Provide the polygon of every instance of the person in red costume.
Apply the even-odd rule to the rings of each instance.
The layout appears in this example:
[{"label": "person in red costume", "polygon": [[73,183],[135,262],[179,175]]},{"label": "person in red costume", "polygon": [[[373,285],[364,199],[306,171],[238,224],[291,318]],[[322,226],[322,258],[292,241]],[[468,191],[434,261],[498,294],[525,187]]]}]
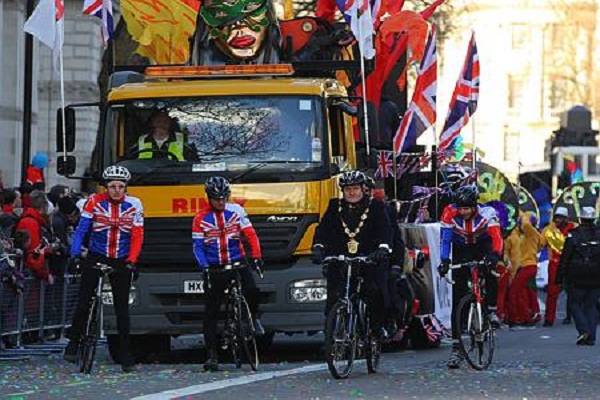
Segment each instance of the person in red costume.
[{"label": "person in red costume", "polygon": [[544,326],[548,327],[553,325],[555,321],[557,304],[559,295],[562,288],[561,285],[556,284],[556,277],[560,259],[565,241],[568,235],[577,225],[569,221],[568,211],[566,207],[557,207],[553,216],[553,222],[544,229],[542,233],[544,244],[549,247],[548,280],[545,317],[544,318]]}]

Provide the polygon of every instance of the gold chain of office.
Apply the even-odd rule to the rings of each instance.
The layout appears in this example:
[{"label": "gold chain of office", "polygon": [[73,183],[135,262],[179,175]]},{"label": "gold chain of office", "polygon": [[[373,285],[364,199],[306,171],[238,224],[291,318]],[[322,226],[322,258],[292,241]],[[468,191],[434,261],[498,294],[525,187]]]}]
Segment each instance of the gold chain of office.
[{"label": "gold chain of office", "polygon": [[357,227],[354,231],[351,231],[342,217],[342,204],[341,199],[338,204],[338,211],[342,225],[344,229],[345,234],[348,236],[349,240],[347,243],[348,251],[351,254],[356,254],[358,251],[359,242],[354,239],[360,232],[363,226],[365,221],[368,218],[371,202],[369,199],[369,203],[360,218],[360,221]]}]

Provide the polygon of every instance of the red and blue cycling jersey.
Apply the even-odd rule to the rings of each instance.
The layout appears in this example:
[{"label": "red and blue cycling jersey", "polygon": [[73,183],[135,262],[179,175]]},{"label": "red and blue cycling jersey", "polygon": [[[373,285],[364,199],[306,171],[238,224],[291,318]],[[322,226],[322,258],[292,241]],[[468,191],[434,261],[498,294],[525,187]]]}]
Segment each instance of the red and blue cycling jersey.
[{"label": "red and blue cycling jersey", "polygon": [[499,255],[502,255],[502,234],[498,218],[495,211],[492,207],[487,207],[478,205],[475,213],[470,219],[466,220],[461,217],[455,204],[449,204],[444,210],[441,220],[441,260],[450,260],[450,252],[453,244],[460,247],[467,247],[485,245],[491,242],[491,251]]},{"label": "red and blue cycling jersey", "polygon": [[72,256],[76,257],[81,255],[83,242],[86,234],[90,233],[89,251],[93,253],[116,259],[125,258],[127,262],[137,262],[143,242],[143,207],[141,202],[138,198],[126,195],[120,202],[111,201],[106,193],[100,193],[92,196],[85,203],[78,226],[74,234],[71,250]]},{"label": "red and blue cycling jersey", "polygon": [[226,203],[224,211],[217,211],[209,207],[197,213],[193,221],[192,230],[193,251],[200,268],[205,269],[212,265],[225,265],[242,260],[246,257],[242,239],[242,235],[246,238],[250,247],[252,258],[262,258],[259,241],[255,231],[242,206],[232,203]]}]

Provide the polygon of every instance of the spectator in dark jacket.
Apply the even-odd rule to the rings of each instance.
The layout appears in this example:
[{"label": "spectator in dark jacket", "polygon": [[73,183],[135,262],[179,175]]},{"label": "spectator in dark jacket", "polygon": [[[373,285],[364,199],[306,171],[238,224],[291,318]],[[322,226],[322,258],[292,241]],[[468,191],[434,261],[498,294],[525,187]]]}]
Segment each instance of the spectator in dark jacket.
[{"label": "spectator in dark jacket", "polygon": [[15,208],[20,207],[21,201],[19,192],[12,189],[4,189],[2,193],[2,212],[0,215],[0,229],[3,233],[9,237],[12,236],[12,230],[15,225],[19,220],[19,216],[15,212]]},{"label": "spectator in dark jacket", "polygon": [[53,255],[50,259],[50,270],[55,274],[63,274],[69,255],[69,250],[71,242],[71,237],[72,227],[76,226],[80,215],[79,210],[76,205],[75,200],[69,197],[62,197],[57,202],[58,210],[53,213],[52,218],[52,228],[55,238],[59,240],[60,244],[60,253]]},{"label": "spectator in dark jacket", "polygon": [[557,274],[556,283],[561,285],[565,280],[570,286],[569,299],[572,313],[579,335],[576,341],[577,345],[595,345],[596,332],[599,319],[598,302],[600,295],[600,228],[595,226],[596,213],[594,207],[584,207],[579,215],[580,225],[569,233],[561,256]]}]

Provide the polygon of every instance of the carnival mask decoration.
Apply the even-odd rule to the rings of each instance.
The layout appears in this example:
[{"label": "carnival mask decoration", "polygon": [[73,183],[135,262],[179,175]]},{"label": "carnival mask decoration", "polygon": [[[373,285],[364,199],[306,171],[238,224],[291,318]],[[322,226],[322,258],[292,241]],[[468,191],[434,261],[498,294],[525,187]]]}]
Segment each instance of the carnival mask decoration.
[{"label": "carnival mask decoration", "polygon": [[248,60],[256,57],[265,39],[270,24],[267,0],[207,0],[200,11],[200,15],[207,26],[210,38],[214,40],[218,48],[224,53],[233,58],[241,60]]}]

